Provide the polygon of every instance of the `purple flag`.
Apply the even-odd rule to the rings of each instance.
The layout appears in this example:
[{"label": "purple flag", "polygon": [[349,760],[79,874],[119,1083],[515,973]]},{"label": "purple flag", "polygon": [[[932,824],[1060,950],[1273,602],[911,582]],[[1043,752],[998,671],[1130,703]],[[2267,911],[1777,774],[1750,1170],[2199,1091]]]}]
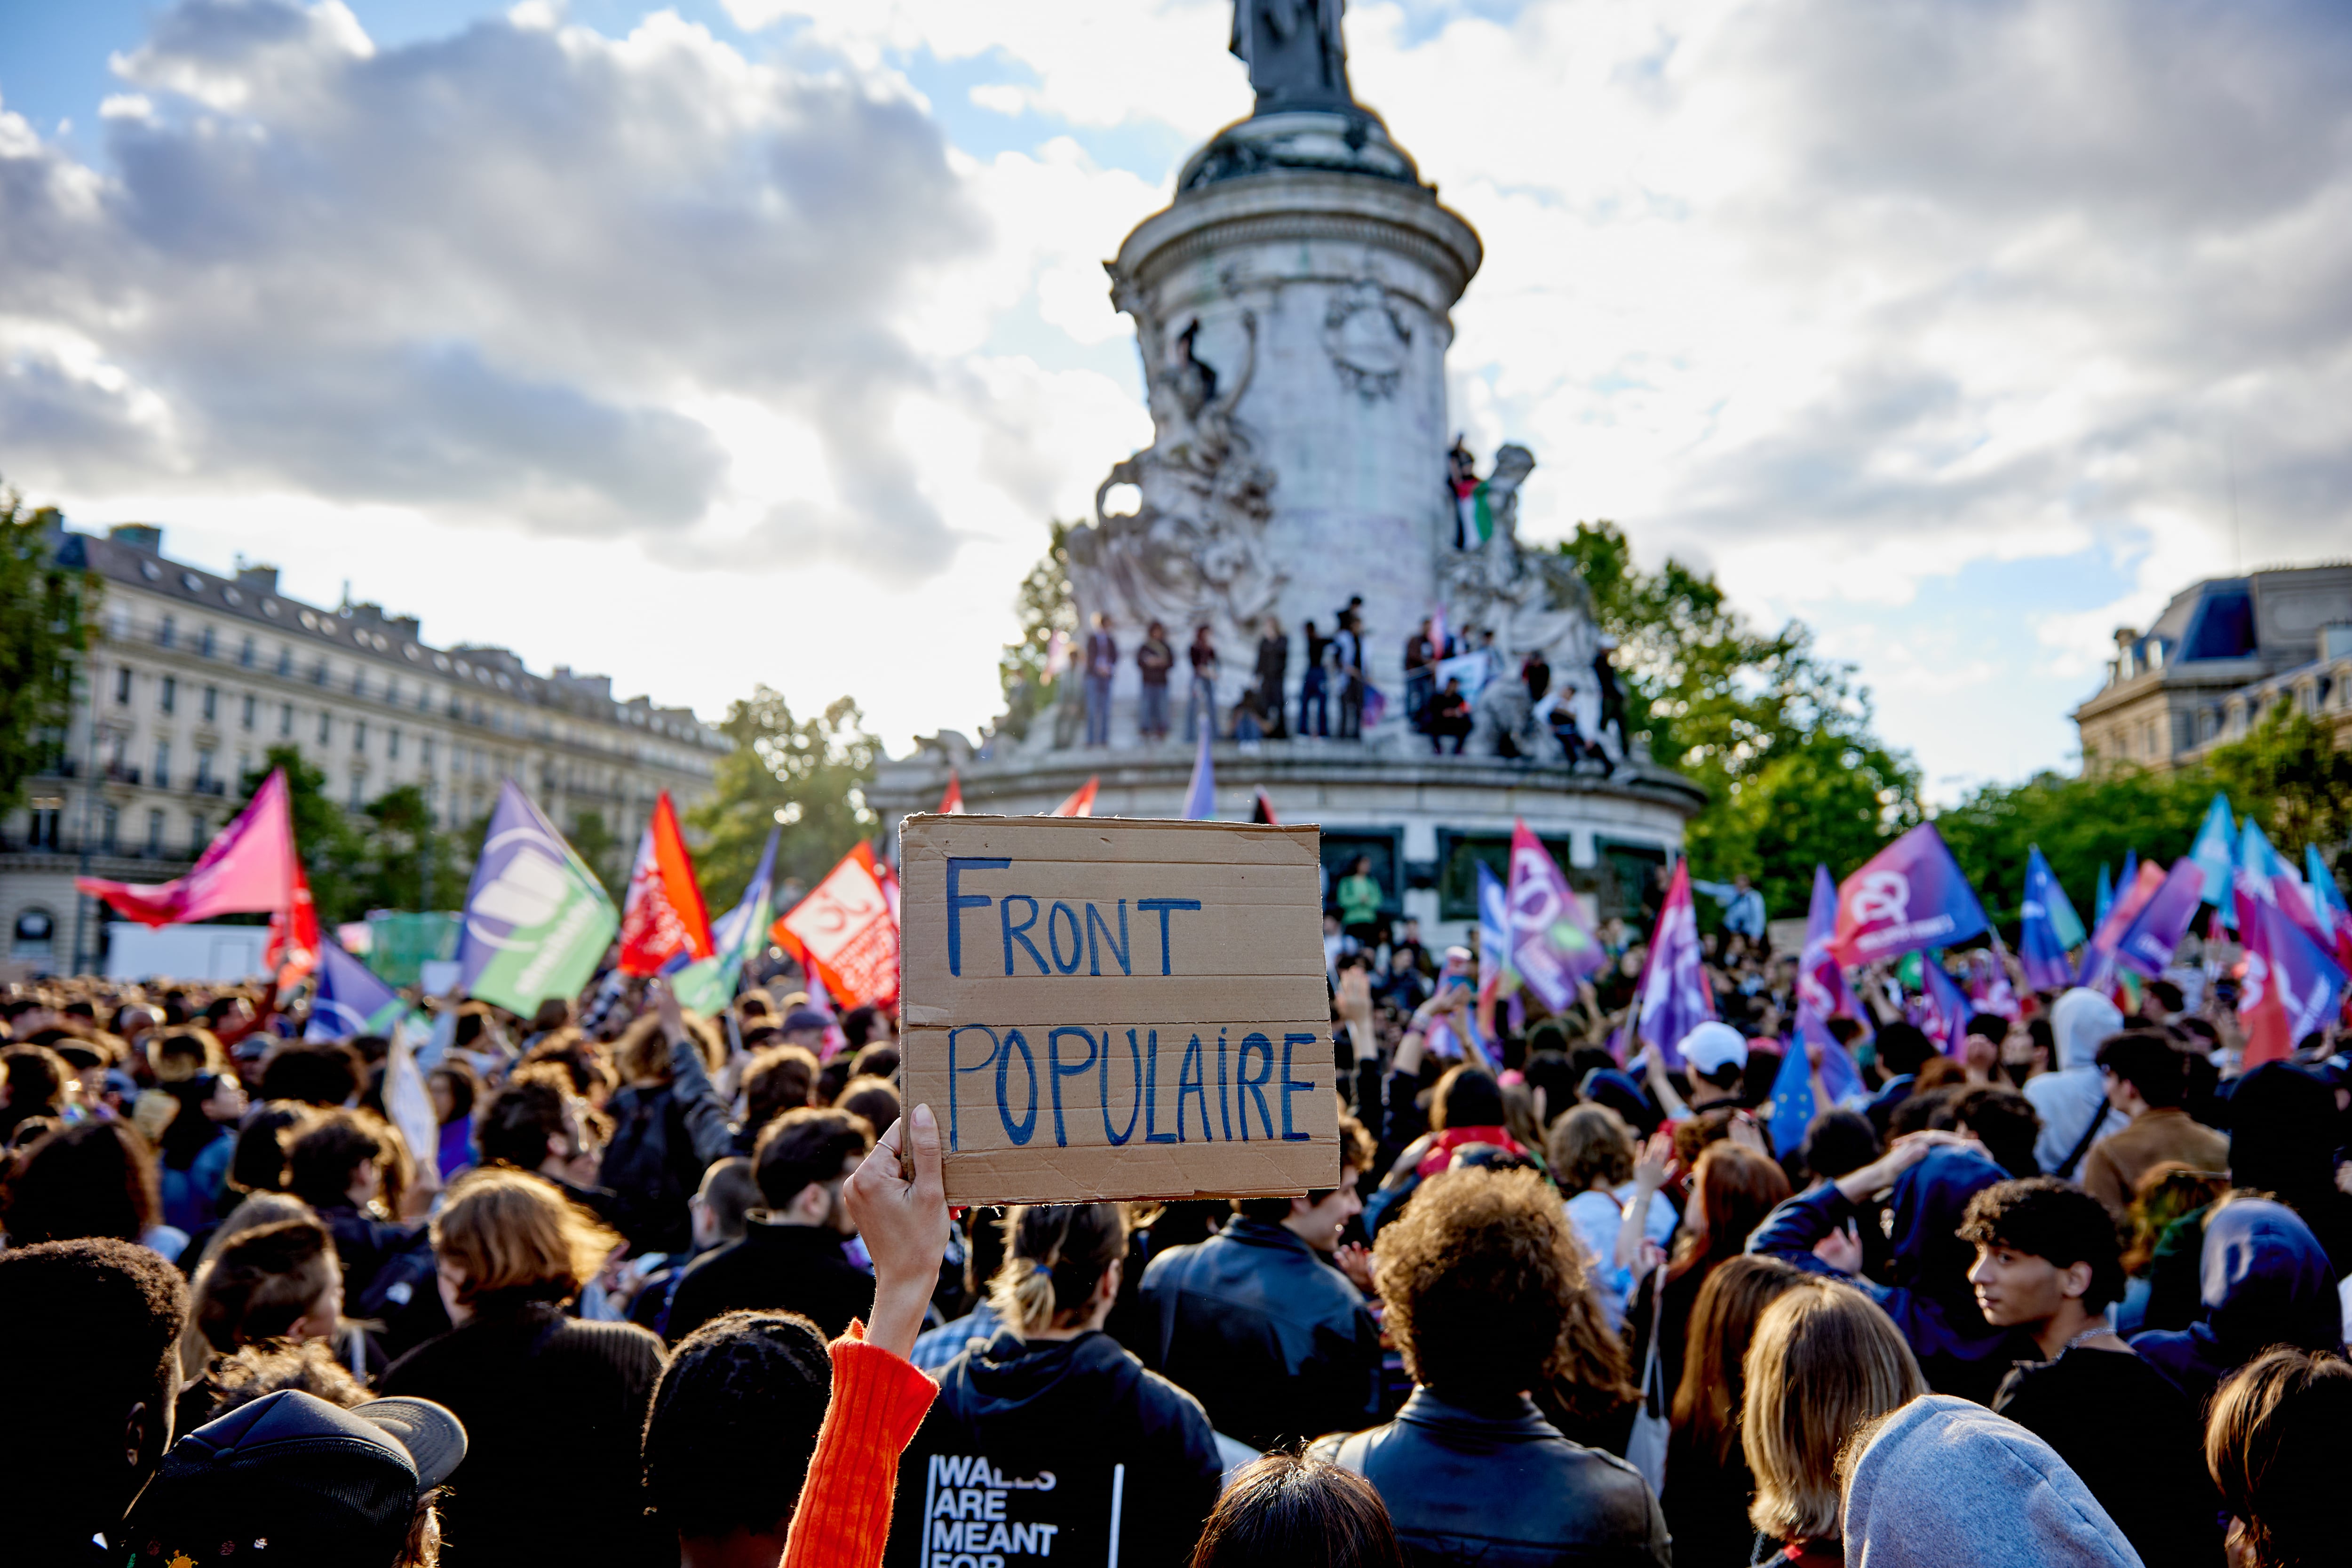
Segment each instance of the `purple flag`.
[{"label": "purple flag", "polygon": [[1797,984],[1801,1003],[1810,1004],[1819,1020],[1845,1016],[1862,1023],[1868,1034],[1868,1016],[1852,991],[1834,951],[1837,903],[1836,889],[1826,867],[1817,864],[1803,946],[1799,960]]},{"label": "purple flag", "polygon": [[1957,942],[1982,932],[1988,924],[1979,901],[1933,824],[1923,824],[1903,835],[1841,884],[1833,948],[1841,963],[1854,964]]},{"label": "purple flag", "polygon": [[1637,1034],[1658,1049],[1669,1070],[1680,1066],[1679,1042],[1698,1024],[1717,1016],[1705,973],[1689,881],[1687,860],[1678,860],[1654,931],[1636,1000]]},{"label": "purple flag", "polygon": [[1511,966],[1553,1013],[1563,1013],[1575,999],[1577,980],[1596,973],[1606,961],[1599,942],[1584,923],[1581,908],[1556,861],[1523,821],[1515,822],[1507,900],[1509,922]]},{"label": "purple flag", "polygon": [[2185,857],[2178,860],[2154,894],[2144,903],[2116,944],[2116,963],[2149,979],[2159,975],[2191,925],[2203,896],[2204,870],[2195,859]]},{"label": "purple flag", "polygon": [[1966,997],[1935,954],[1923,955],[1921,966],[1923,994],[1918,1004],[1916,1022],[1944,1054],[1955,1058],[1961,1056],[1967,1023],[1972,1010]]}]

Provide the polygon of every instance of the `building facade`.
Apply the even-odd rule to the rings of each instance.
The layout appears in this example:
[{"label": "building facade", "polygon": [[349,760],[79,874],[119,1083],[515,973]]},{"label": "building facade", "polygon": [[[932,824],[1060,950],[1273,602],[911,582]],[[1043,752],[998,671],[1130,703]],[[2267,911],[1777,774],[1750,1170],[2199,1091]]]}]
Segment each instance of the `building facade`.
[{"label": "building facade", "polygon": [[[125,881],[161,881],[181,874],[224,824],[269,747],[293,745],[325,773],[334,800],[354,811],[403,784],[420,788],[444,828],[458,829],[488,813],[502,777],[517,778],[557,825],[574,834],[592,812],[625,844],[633,844],[663,789],[684,809],[707,795],[727,741],[688,710],[614,699],[609,679],[561,668],[539,677],[504,647],[426,645],[417,618],[387,616],[377,604],[312,606],[279,593],[275,567],[252,566],[226,578],[164,557],[160,529],[124,524],[103,538],[67,531],[56,542],[59,561],[92,572],[103,584],[96,638],[82,672],[74,714],[55,762],[28,784],[26,803],[0,827],[0,910],[12,965],[39,973],[95,966],[103,911],[72,889],[77,871]],[[453,904],[460,889],[436,889],[437,901]]]},{"label": "building facade", "polygon": [[2352,563],[2275,570],[2200,582],[2177,595],[2147,632],[2119,627],[2104,686],[2074,710],[2085,773],[2128,767],[2168,769],[2197,762],[2214,748],[2241,739],[2282,700],[2334,724],[2338,745],[2352,744]]}]

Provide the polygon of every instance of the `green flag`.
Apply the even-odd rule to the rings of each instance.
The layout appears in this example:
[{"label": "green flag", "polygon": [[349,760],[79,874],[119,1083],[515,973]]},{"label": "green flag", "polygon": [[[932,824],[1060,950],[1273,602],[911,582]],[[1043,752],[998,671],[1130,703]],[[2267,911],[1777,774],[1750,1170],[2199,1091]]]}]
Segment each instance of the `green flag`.
[{"label": "green flag", "polygon": [[462,983],[468,994],[527,1016],[550,997],[571,998],[588,983],[618,929],[618,912],[594,875],[511,778],[504,782],[468,890],[457,951]]}]

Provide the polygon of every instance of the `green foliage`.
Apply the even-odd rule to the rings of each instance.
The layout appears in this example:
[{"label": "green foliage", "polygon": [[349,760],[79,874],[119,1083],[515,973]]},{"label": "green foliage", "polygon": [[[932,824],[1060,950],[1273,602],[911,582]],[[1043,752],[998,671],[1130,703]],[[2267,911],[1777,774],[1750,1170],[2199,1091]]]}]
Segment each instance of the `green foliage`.
[{"label": "green foliage", "polygon": [[1657,573],[1642,572],[1621,529],[1604,521],[1582,525],[1558,547],[1586,581],[1599,624],[1620,643],[1612,660],[1624,692],[1629,739],[1647,741],[1654,757],[1708,789],[1711,804],[1689,826],[1687,846],[1695,871],[1714,880],[1747,872],[1776,917],[1800,914],[1807,905],[1816,862],[1842,876],[1921,818],[1917,772],[1906,755],[1890,750],[1874,735],[1868,694],[1853,684],[1852,667],[1824,660],[1813,650],[1811,630],[1796,620],[1768,635],[1747,625],[1712,576],[1670,558]]},{"label": "green foliage", "polygon": [[1019,639],[1003,647],[1000,658],[1000,679],[1006,706],[997,731],[1016,740],[1024,736],[1031,721],[1053,706],[1055,671],[1048,668],[1047,651],[1055,631],[1074,637],[1078,629],[1077,612],[1070,584],[1067,540],[1072,524],[1052,521],[1048,552],[1033,566],[1021,584],[1015,601],[1022,630]]},{"label": "green foliage", "polygon": [[22,803],[24,781],[34,773],[59,763],[74,699],[75,660],[88,647],[100,592],[96,575],[60,568],[52,559],[47,541],[62,524],[56,508],[26,509],[16,491],[0,489],[0,816]]},{"label": "green foliage", "polygon": [[2090,921],[2099,866],[2119,872],[2126,851],[2168,865],[2189,850],[2215,787],[2211,774],[2194,769],[2168,773],[2123,769],[2079,778],[2043,773],[2017,784],[1987,785],[1937,818],[1937,826],[1992,919],[2013,927],[2021,898],[2029,846],[2038,844],[2082,919]]},{"label": "green foliage", "polygon": [[633,868],[635,847],[624,843],[606,822],[601,811],[589,810],[577,815],[567,836],[568,842],[592,869],[617,908],[625,901],[627,881]]},{"label": "green foliage", "polygon": [[782,695],[762,685],[748,699],[735,701],[720,729],[735,748],[719,762],[713,795],[688,815],[687,824],[705,835],[696,860],[706,903],[714,915],[740,900],[772,827],[782,827],[775,872],[779,887],[789,879],[813,885],[860,838],[873,832],[879,818],[866,804],[864,790],[872,779],[880,745],[863,727],[861,711],[851,698],[837,699],[817,718],[796,720]]},{"label": "green foliage", "polygon": [[2324,856],[2339,849],[2352,835],[2352,752],[2337,749],[2331,726],[2282,700],[2242,740],[2211,752],[2209,760],[2214,776],[2240,813],[2254,815],[2283,855],[2300,858],[2305,845],[2318,844]]}]

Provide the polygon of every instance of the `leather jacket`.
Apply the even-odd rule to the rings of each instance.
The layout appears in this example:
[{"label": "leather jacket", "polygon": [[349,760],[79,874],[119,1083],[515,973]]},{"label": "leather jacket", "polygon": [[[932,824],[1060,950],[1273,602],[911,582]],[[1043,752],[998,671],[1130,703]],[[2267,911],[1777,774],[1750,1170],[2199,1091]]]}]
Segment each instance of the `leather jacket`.
[{"label": "leather jacket", "polygon": [[1236,1217],[1220,1233],[1199,1244],[1171,1248],[1149,1264],[1141,1286],[1148,1364],[1199,1398],[1217,1431],[1262,1450],[1328,1432],[1354,1430],[1378,1418],[1379,1331],[1355,1286],[1319,1258],[1305,1241],[1280,1225]]},{"label": "leather jacket", "polygon": [[1563,1438],[1524,1395],[1489,1410],[1467,1409],[1419,1387],[1391,1423],[1353,1436],[1327,1437],[1310,1447],[1310,1455],[1362,1476],[1381,1494],[1412,1568],[1476,1563],[1481,1568],[1549,1568],[1559,1563],[1671,1566],[1670,1538],[1659,1503],[1638,1471],[1621,1458]]}]

